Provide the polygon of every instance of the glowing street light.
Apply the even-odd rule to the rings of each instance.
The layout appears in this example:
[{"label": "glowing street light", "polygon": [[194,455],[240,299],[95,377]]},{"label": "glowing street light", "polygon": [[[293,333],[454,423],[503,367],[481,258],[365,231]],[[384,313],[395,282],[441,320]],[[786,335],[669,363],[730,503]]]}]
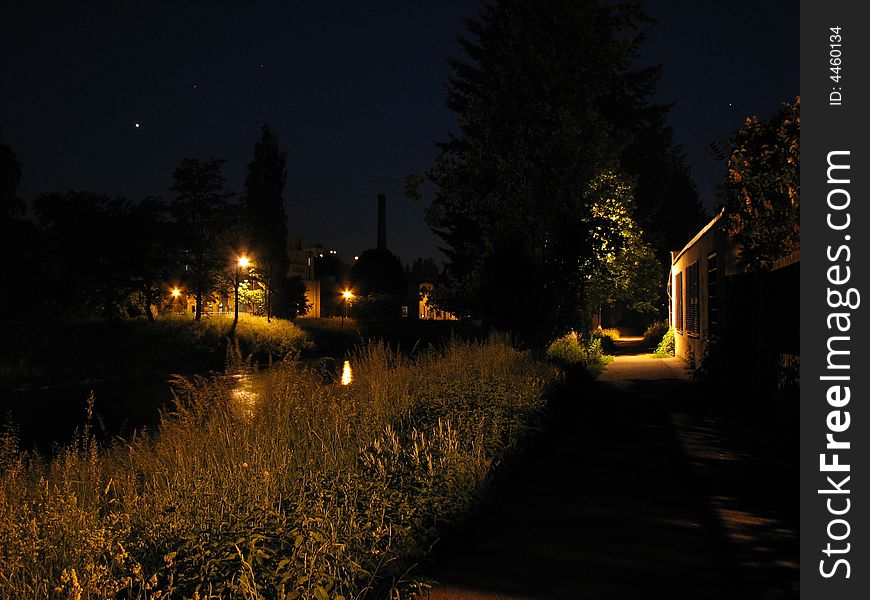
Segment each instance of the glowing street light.
[{"label": "glowing street light", "polygon": [[170,290],[172,301],[172,308],[178,313],[180,313],[180,309],[178,301],[181,295],[181,291],[179,287],[175,286]]},{"label": "glowing street light", "polygon": [[342,319],[342,326],[344,321],[348,316],[348,304],[351,299],[353,299],[354,295],[350,290],[346,289],[342,292],[342,296],[344,299],[344,315]]},{"label": "glowing street light", "polygon": [[233,273],[234,295],[234,318],[230,333],[234,336],[238,322],[239,310],[239,288],[241,280],[242,270],[247,269],[251,266],[251,260],[245,255],[241,255],[237,260],[237,265]]}]

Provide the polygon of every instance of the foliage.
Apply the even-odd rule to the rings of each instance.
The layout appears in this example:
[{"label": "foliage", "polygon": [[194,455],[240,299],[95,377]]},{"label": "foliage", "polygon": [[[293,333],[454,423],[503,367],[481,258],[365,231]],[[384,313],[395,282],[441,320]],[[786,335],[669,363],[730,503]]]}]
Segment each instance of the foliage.
[{"label": "foliage", "polygon": [[457,344],[410,361],[380,345],[368,345],[355,357],[353,382],[347,386],[314,384],[312,375],[289,362],[274,369],[270,384],[253,404],[240,404],[226,378],[178,380],[176,412],[164,415],[159,434],[97,448],[86,424],[76,441],[52,461],[14,452],[15,439],[5,435],[0,458],[0,596],[54,598],[333,598],[394,597],[395,589],[412,587],[405,577],[410,567],[423,558],[444,527],[457,522],[481,496],[493,469],[534,426],[543,408],[542,392],[551,370],[496,340],[483,344]]},{"label": "foliage", "polygon": [[292,320],[300,316],[305,316],[312,306],[308,301],[306,295],[306,286],[301,277],[295,276],[289,278],[287,282],[287,295],[286,299],[287,317]]},{"label": "foliage", "polygon": [[349,308],[349,314],[359,319],[395,319],[401,316],[401,300],[399,296],[392,294],[380,294],[370,293],[368,294],[356,295],[350,303]]},{"label": "foliage", "polygon": [[111,318],[128,314],[131,293],[143,289],[143,282],[151,280],[150,265],[143,260],[146,233],[152,229],[146,208],[134,204],[124,198],[71,191],[63,194],[49,193],[40,195],[34,201],[34,211],[37,217],[44,250],[43,274],[45,298],[40,298],[52,312],[60,314],[94,315]]},{"label": "foliage", "polygon": [[240,306],[248,306],[252,315],[263,316],[266,314],[266,308],[265,293],[262,287],[256,287],[256,284],[250,279],[246,279],[241,282],[239,286],[239,302]]},{"label": "foliage", "polygon": [[656,355],[661,356],[675,356],[675,349],[674,328],[670,326],[662,336],[661,339],[656,348]]},{"label": "foliage", "polygon": [[351,269],[351,283],[356,294],[363,295],[370,294],[400,296],[405,293],[406,283],[405,274],[400,261],[392,252],[385,248],[377,248],[364,251],[354,263]]},{"label": "foliage", "polygon": [[603,352],[607,354],[614,354],[616,347],[615,342],[620,336],[619,330],[614,328],[610,328],[608,329],[597,329],[590,332],[589,337],[593,340],[597,340],[601,347]]},{"label": "foliage", "polygon": [[15,153],[11,147],[5,144],[0,144],[0,223],[13,216],[20,216],[24,211],[24,206],[17,194],[22,175],[22,166]]},{"label": "foliage", "polygon": [[289,267],[288,246],[287,216],[282,195],[287,176],[286,165],[286,152],[281,152],[277,138],[265,124],[261,130],[261,137],[254,147],[254,157],[248,166],[244,195],[247,212],[249,243],[266,287],[265,309],[268,318],[273,314],[283,318],[290,318],[291,305],[289,283],[286,276]]},{"label": "foliage", "polygon": [[643,334],[644,342],[645,346],[651,347],[656,345],[660,342],[662,338],[667,332],[670,327],[669,323],[666,321],[657,321],[647,326]]},{"label": "foliage", "polygon": [[[467,23],[472,39],[460,40],[468,60],[450,60],[454,73],[448,88],[448,106],[459,114],[459,134],[441,145],[442,152],[427,177],[438,189],[426,221],[444,241],[448,260],[445,284],[436,294],[436,303],[456,314],[482,318],[487,324],[518,332],[523,338],[540,338],[581,321],[589,306],[584,287],[591,269],[597,267],[590,209],[585,194],[594,178],[625,161],[635,166],[643,161],[629,160],[628,149],[639,155],[663,129],[662,120],[667,109],[650,104],[659,70],[630,68],[638,49],[637,31],[651,23],[634,4],[563,0],[544,4],[505,0],[484,6],[480,19]],[[656,189],[649,176],[644,178],[644,193]],[[661,206],[646,207],[645,216],[662,213]],[[422,185],[420,177],[407,179],[409,187]],[[673,173],[679,161],[674,159],[667,172]],[[516,285],[519,273],[524,284]]]},{"label": "foliage", "polygon": [[239,220],[227,201],[234,195],[225,189],[225,180],[221,173],[224,160],[212,159],[207,161],[185,158],[173,172],[174,185],[169,189],[177,195],[171,209],[177,226],[182,248],[181,262],[190,288],[196,296],[196,320],[201,320],[203,303],[217,286],[225,271],[228,260],[229,249],[225,247],[226,235]]},{"label": "foliage", "polygon": [[743,125],[730,139],[730,151],[727,158],[728,171],[724,189],[725,229],[731,239],[741,246],[740,260],[748,271],[768,269],[772,261],[800,249],[800,97],[791,102],[784,103],[770,120],[764,122],[756,117],[747,117]]},{"label": "foliage", "polygon": [[588,341],[584,341],[581,335],[574,331],[570,332],[552,341],[547,348],[546,354],[549,359],[567,371],[575,372],[579,369],[583,370],[590,376],[595,377],[603,371],[610,359],[604,352],[600,338],[593,336],[589,336]]},{"label": "foliage", "polygon": [[26,206],[17,194],[22,175],[22,166],[11,146],[0,144],[0,252],[6,259],[0,265],[0,292],[0,319],[8,318],[15,319],[35,311],[43,294],[42,285],[42,254],[38,231],[32,222],[26,218]]},{"label": "foliage", "polygon": [[645,239],[645,235],[633,217],[634,197],[632,187],[613,171],[604,171],[596,176],[590,184],[587,195],[591,208],[589,227],[594,250],[588,261],[589,282],[586,295],[590,308],[594,310],[603,305],[615,302],[623,302],[632,310],[642,313],[657,313],[662,287],[660,283],[667,268],[657,259],[654,249]]},{"label": "foliage", "polygon": [[417,283],[426,282],[434,282],[438,281],[440,274],[440,270],[435,260],[429,257],[419,257],[415,259],[410,267],[406,269],[406,281]]}]

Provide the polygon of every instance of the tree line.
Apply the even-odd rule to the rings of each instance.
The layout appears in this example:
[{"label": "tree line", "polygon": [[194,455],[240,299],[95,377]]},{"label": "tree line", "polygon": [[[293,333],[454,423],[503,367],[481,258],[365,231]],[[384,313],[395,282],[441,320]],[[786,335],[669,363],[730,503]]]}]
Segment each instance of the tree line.
[{"label": "tree line", "polygon": [[306,311],[304,282],[288,277],[287,218],[282,196],[286,178],[286,154],[280,150],[278,138],[264,125],[248,167],[243,194],[231,193],[221,172],[225,161],[218,159],[201,160],[186,158],[172,171],[171,199],[152,197],[136,200],[83,191],[43,193],[32,200],[32,217],[27,218],[24,203],[16,196],[23,168],[11,148],[0,144],[0,172],[2,176],[0,223],[5,259],[0,267],[2,315],[6,318],[35,317],[48,318],[144,316],[152,320],[157,307],[168,298],[174,285],[196,297],[194,317],[200,320],[205,303],[229,289],[238,256],[248,255],[253,263],[248,275],[256,279],[263,312],[270,317],[292,318]]},{"label": "tree line", "polygon": [[[520,0],[500,0],[485,6],[477,19],[467,21],[468,34],[459,40],[465,56],[449,60],[453,73],[448,84],[448,106],[458,117],[458,130],[439,144],[440,152],[430,170],[407,178],[406,190],[417,199],[422,183],[433,183],[437,191],[426,217],[448,257],[443,281],[431,299],[442,308],[515,333],[530,341],[548,340],[570,329],[585,329],[602,305],[619,304],[650,319],[667,315],[666,285],[672,250],[681,249],[708,220],[668,117],[670,106],[653,101],[661,69],[634,66],[645,31],[656,24],[636,3],[593,0],[553,0],[545,3]],[[790,243],[796,240],[797,104],[779,115],[779,127],[750,119],[728,144],[729,173],[721,205],[729,211],[728,226],[738,243],[760,244],[762,257],[767,258],[779,239],[768,235],[774,213],[780,230],[791,228]],[[784,166],[792,171],[782,177],[768,178],[769,171]],[[752,171],[752,182],[740,178],[742,170]],[[783,153],[769,151],[773,143],[784,145]],[[749,188],[756,204],[742,198]]]}]

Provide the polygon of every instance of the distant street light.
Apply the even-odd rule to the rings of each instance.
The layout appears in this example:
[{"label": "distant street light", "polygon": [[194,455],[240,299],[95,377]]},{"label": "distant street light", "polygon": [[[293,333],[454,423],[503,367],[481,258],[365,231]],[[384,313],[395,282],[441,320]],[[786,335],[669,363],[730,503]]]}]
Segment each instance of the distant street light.
[{"label": "distant street light", "polygon": [[234,318],[230,333],[234,336],[238,322],[239,312],[239,288],[242,274],[242,270],[250,267],[251,263],[248,257],[243,255],[238,258],[236,267],[233,274],[234,294]]},{"label": "distant street light", "polygon": [[181,294],[181,290],[177,286],[172,288],[171,295],[173,299],[173,305],[175,309],[176,313],[180,312],[178,308],[178,300]]},{"label": "distant street light", "polygon": [[342,319],[342,326],[345,320],[348,316],[348,303],[355,295],[349,290],[345,289],[342,293],[344,300],[344,315]]}]

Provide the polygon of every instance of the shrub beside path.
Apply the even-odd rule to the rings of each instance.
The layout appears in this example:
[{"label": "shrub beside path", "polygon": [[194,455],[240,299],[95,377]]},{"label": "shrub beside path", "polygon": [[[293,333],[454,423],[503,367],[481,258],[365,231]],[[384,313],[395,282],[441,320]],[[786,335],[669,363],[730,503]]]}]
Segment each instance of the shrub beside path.
[{"label": "shrub beside path", "polygon": [[491,501],[461,534],[441,548],[427,574],[436,582],[429,596],[434,600],[501,600],[693,598],[699,600],[742,597],[765,600],[798,597],[798,556],[797,447],[793,460],[755,454],[734,428],[707,412],[695,386],[677,360],[643,355],[620,355],[594,384],[570,394],[556,405],[550,425],[522,463],[515,465],[499,480]]}]

